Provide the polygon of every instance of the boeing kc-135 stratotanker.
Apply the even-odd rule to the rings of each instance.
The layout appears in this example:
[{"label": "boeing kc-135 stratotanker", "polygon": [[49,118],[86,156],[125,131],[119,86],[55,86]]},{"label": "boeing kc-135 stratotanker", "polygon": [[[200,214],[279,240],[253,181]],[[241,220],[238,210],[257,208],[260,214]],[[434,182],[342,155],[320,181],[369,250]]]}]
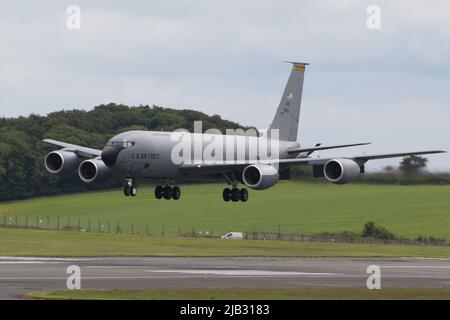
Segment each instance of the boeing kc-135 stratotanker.
[{"label": "boeing kc-135 stratotanker", "polygon": [[[232,187],[223,189],[223,200],[228,201],[248,201],[248,189],[236,187],[241,183],[255,190],[267,189],[281,180],[289,178],[289,167],[296,165],[309,165],[313,167],[313,176],[324,177],[329,181],[336,184],[342,184],[354,181],[364,172],[365,163],[370,160],[428,154],[442,153],[446,151],[438,150],[328,158],[310,158],[311,154],[316,151],[364,145],[369,143],[360,143],[330,146],[317,145],[310,148],[302,148],[297,141],[297,137],[305,68],[309,63],[292,62],[292,70],[274,118],[267,132],[260,136],[212,134],[208,133],[189,133],[153,131],[130,131],[119,134],[109,140],[103,150],[99,150],[48,139],[43,141],[63,148],[59,150],[50,152],[45,158],[45,167],[50,173],[57,174],[70,173],[78,170],[79,177],[86,183],[99,182],[109,177],[115,171],[125,178],[124,195],[133,197],[137,195],[136,178],[166,179],[166,184],[155,187],[155,197],[178,200],[182,192],[175,182],[222,178]],[[209,151],[210,159],[205,159],[205,151]],[[269,152],[252,152],[261,148]],[[182,150],[183,143],[187,141],[188,146]],[[219,147],[212,151],[211,144]]]}]

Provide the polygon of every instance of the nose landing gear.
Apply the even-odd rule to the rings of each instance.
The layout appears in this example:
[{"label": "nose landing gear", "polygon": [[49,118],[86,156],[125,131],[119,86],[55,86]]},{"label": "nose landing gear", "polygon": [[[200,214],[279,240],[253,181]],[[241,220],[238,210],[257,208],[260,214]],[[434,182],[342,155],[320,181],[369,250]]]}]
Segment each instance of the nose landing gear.
[{"label": "nose landing gear", "polygon": [[130,196],[135,197],[137,194],[137,188],[135,184],[135,182],[133,178],[128,177],[125,181],[125,185],[123,191],[125,196]]}]

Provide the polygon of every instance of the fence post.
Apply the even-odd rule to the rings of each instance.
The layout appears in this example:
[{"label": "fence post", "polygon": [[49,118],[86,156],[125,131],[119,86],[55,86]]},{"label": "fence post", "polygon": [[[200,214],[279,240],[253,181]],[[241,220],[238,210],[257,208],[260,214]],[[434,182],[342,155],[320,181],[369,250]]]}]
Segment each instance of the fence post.
[{"label": "fence post", "polygon": [[121,233],[120,224],[118,220],[117,222],[117,226],[116,233]]},{"label": "fence post", "polygon": [[82,232],[81,231],[81,221],[79,217],[78,219],[78,231]]},{"label": "fence post", "polygon": [[57,220],[57,229],[59,232],[60,228],[60,218],[58,215]]},{"label": "fence post", "polygon": [[108,221],[108,233],[111,233],[110,225],[110,221]]},{"label": "fence post", "polygon": [[[17,228],[18,224],[18,217],[16,213],[15,218],[15,225]],[[28,228],[28,214],[26,214],[26,228]]]},{"label": "fence post", "polygon": [[102,232],[101,231],[101,223],[99,219],[98,221],[98,233]]},{"label": "fence post", "polygon": [[91,222],[89,218],[88,220],[88,232],[92,231],[91,230]]},{"label": "fence post", "polygon": [[278,239],[280,242],[281,238],[281,224],[279,224],[278,233]]},{"label": "fence post", "polygon": [[71,231],[71,220],[69,216],[68,219],[68,231]]}]

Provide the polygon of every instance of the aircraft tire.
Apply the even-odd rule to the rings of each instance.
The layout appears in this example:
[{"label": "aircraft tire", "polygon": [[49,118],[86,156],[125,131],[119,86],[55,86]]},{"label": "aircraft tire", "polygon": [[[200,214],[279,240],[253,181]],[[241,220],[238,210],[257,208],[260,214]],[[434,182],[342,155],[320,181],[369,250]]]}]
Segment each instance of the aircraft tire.
[{"label": "aircraft tire", "polygon": [[179,187],[177,186],[176,186],[172,188],[172,199],[176,200],[180,199],[181,195],[181,191]]},{"label": "aircraft tire", "polygon": [[231,197],[231,190],[229,188],[225,188],[223,191],[223,200],[227,202],[230,201]]},{"label": "aircraft tire", "polygon": [[249,193],[248,195],[248,190],[244,188],[240,190],[240,199],[242,202],[246,202],[248,199]]},{"label": "aircraft tire", "polygon": [[155,188],[155,198],[158,199],[162,199],[163,197],[164,191],[162,186],[158,185]]},{"label": "aircraft tire", "polygon": [[129,191],[130,195],[130,196],[135,197],[137,194],[137,188],[136,186],[133,186],[129,187],[130,193]]},{"label": "aircraft tire", "polygon": [[129,186],[125,186],[124,189],[124,195],[128,197],[130,194],[130,187]]},{"label": "aircraft tire", "polygon": [[231,191],[231,200],[234,202],[236,202],[240,200],[241,194],[240,190],[237,188],[233,188]]},{"label": "aircraft tire", "polygon": [[169,200],[171,199],[173,195],[172,188],[169,186],[165,186],[163,190],[164,190],[163,195],[164,199]]}]

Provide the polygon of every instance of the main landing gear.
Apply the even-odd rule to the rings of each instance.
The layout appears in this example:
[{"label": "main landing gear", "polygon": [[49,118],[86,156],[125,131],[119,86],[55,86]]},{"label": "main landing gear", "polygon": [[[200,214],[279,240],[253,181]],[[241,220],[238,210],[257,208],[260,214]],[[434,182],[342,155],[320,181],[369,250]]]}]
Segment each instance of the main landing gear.
[{"label": "main landing gear", "polygon": [[126,183],[123,190],[125,196],[130,196],[135,197],[137,194],[137,188],[136,186],[133,178],[126,178]]},{"label": "main landing gear", "polygon": [[237,188],[237,186],[238,182],[234,173],[233,174],[232,172],[231,177],[227,174],[223,174],[224,177],[228,184],[232,186],[232,188],[226,188],[224,189],[222,194],[223,198],[224,201],[229,202],[229,201],[236,202],[240,201],[245,203],[248,199],[249,195],[247,189],[243,188],[241,189]]},{"label": "main landing gear", "polygon": [[229,189],[231,188],[225,188],[223,191],[223,200],[227,202],[231,201],[236,202],[240,201],[245,202],[248,200],[248,196],[249,196],[247,189],[243,188],[241,189],[234,187],[236,188]]},{"label": "main landing gear", "polygon": [[155,188],[155,196],[158,200],[163,198],[167,200],[173,199],[176,200],[180,199],[181,195],[181,191],[179,187],[177,186],[172,187],[168,185],[164,186],[158,185]]}]

